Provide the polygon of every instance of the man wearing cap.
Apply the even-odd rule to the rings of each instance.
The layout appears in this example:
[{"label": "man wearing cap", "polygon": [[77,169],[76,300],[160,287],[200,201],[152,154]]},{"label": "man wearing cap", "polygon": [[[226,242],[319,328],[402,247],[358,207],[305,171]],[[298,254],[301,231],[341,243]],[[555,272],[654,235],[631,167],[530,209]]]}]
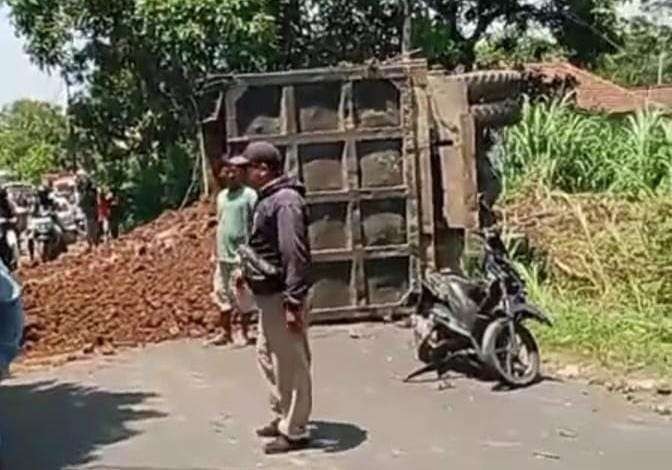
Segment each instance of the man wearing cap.
[{"label": "man wearing cap", "polygon": [[256,432],[261,437],[275,439],[265,445],[264,450],[268,455],[305,448],[309,444],[308,421],[312,406],[311,358],[306,331],[309,287],[310,249],[307,233],[307,218],[304,187],[297,179],[283,174],[281,156],[277,148],[266,142],[255,142],[248,145],[242,156],[248,160],[247,178],[248,184],[259,191],[259,200],[255,210],[253,228],[249,244],[250,260],[244,258],[243,265],[246,279],[253,291],[260,314],[257,352],[259,365],[271,391],[271,409],[275,419]]},{"label": "man wearing cap", "polygon": [[221,312],[223,332],[209,343],[219,345],[232,341],[233,323],[239,323],[240,338],[234,342],[240,346],[248,345],[247,319],[254,309],[251,297],[247,292],[240,271],[240,260],[237,252],[240,245],[248,242],[252,220],[252,216],[257,199],[257,194],[253,189],[244,185],[247,160],[240,155],[225,159],[222,171],[227,186],[217,196],[216,263],[213,285],[214,289],[214,298]]},{"label": "man wearing cap", "polygon": [[86,224],[86,237],[89,251],[97,245],[99,240],[98,223],[97,189],[89,175],[83,170],[77,170],[77,202],[85,218]]}]

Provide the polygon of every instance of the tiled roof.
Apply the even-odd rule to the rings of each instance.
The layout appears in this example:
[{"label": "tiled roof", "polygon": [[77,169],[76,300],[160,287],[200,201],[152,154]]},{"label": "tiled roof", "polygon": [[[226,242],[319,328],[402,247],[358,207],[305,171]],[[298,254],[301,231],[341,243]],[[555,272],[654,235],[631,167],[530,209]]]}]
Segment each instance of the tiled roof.
[{"label": "tiled roof", "polygon": [[528,71],[538,73],[550,80],[557,78],[563,80],[570,78],[575,82],[574,90],[576,94],[576,103],[580,108],[611,113],[626,113],[649,107],[666,107],[663,103],[643,93],[639,90],[631,90],[620,86],[612,82],[566,62],[548,63],[528,64],[526,67]]},{"label": "tiled roof", "polygon": [[657,86],[633,88],[630,90],[638,95],[644,97],[649,100],[657,102],[672,108],[672,85],[660,85],[662,86]]}]

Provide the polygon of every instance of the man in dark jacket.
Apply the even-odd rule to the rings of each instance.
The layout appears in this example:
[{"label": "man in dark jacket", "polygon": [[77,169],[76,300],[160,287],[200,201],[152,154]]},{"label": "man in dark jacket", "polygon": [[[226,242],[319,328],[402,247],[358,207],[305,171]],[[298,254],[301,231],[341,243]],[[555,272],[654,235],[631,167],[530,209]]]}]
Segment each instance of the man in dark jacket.
[{"label": "man in dark jacket", "polygon": [[77,171],[77,182],[78,204],[85,218],[86,224],[86,235],[89,251],[99,244],[98,213],[97,197],[98,191],[91,178],[84,170]]},{"label": "man in dark jacket", "polygon": [[308,310],[309,272],[311,261],[307,229],[306,205],[304,199],[305,189],[297,179],[283,175],[281,156],[277,148],[267,142],[256,142],[249,145],[242,156],[248,161],[247,177],[249,185],[260,192],[253,218],[253,226],[249,244],[252,252],[272,267],[277,274],[266,277],[247,278],[260,310],[259,335],[257,347],[259,365],[271,391],[272,411],[276,417],[271,423],[256,432],[261,437],[276,438],[263,448],[269,454],[286,452],[306,447],[309,442],[308,421],[312,405],[312,384],[310,368],[311,361],[306,329],[308,321],[306,315]]}]

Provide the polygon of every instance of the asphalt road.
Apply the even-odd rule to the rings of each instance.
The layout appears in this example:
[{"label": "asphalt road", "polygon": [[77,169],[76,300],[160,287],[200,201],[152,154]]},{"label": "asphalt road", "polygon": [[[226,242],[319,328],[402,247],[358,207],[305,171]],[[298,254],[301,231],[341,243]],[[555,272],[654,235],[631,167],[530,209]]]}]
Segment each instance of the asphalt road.
[{"label": "asphalt road", "polygon": [[199,342],[174,342],[46,371],[33,372],[5,382],[0,388],[0,421],[6,470],[108,469],[113,470],[199,470],[232,469],[493,469],[625,469],[672,469],[672,421],[627,404],[623,399],[584,385],[547,381],[526,390],[497,391],[493,384],[469,378],[456,378],[447,389],[434,382],[404,384],[399,378],[416,366],[408,342],[408,332],[389,325],[357,326],[358,335],[351,335],[348,328],[317,328],[312,331],[315,374],[314,448],[297,454],[266,458],[252,430],[267,420],[267,395],[256,368],[253,349],[235,351],[203,348]]}]

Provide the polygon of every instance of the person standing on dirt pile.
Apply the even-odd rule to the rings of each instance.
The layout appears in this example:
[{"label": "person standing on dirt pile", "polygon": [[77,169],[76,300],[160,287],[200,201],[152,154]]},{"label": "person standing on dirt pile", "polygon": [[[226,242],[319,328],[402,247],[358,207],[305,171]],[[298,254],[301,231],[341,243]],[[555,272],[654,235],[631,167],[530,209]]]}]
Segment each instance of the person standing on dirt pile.
[{"label": "person standing on dirt pile", "polygon": [[308,421],[312,407],[311,357],[307,335],[308,292],[310,288],[309,273],[311,262],[310,248],[307,232],[307,211],[304,199],[305,189],[297,179],[283,174],[281,156],[277,148],[266,142],[256,142],[248,145],[242,156],[249,162],[247,173],[248,183],[259,191],[259,201],[255,210],[253,227],[249,245],[241,249],[244,275],[253,292],[260,311],[257,347],[258,363],[271,391],[271,407],[276,419],[256,432],[261,437],[276,438],[263,447],[266,454],[276,454],[304,448],[309,445]]},{"label": "person standing on dirt pile", "polygon": [[109,202],[110,208],[110,215],[109,220],[110,228],[110,235],[112,239],[117,239],[119,236],[119,230],[121,219],[121,203],[119,197],[112,189],[108,189],[107,196]]},{"label": "person standing on dirt pile", "polygon": [[12,241],[9,239],[12,232],[15,238],[14,243],[18,243],[18,238],[17,221],[15,212],[9,197],[8,190],[4,187],[0,187],[0,218],[5,226],[4,235],[0,241],[0,257],[10,269],[16,269],[19,259],[12,259],[17,256],[18,252],[12,254]]},{"label": "person standing on dirt pile", "polygon": [[103,187],[99,189],[97,197],[97,210],[98,232],[103,240],[105,242],[109,241],[110,235],[110,221],[111,209],[110,205],[111,201],[108,197],[108,193],[107,188]]},{"label": "person standing on dirt pile", "polygon": [[[252,299],[247,287],[242,280],[240,261],[237,251],[241,244],[247,243],[251,227],[252,216],[257,200],[257,195],[254,190],[244,185],[246,160],[239,156],[234,156],[225,160],[222,172],[228,186],[217,195],[216,262],[213,284],[213,297],[221,312],[222,333],[207,343],[211,345],[221,345],[231,342],[235,332],[239,332],[239,337],[234,340],[234,344],[244,346],[249,344],[248,331],[247,327],[249,318],[255,309]],[[234,328],[235,324],[240,328]]]},{"label": "person standing on dirt pile", "polygon": [[77,173],[77,182],[78,202],[86,221],[86,227],[87,241],[89,250],[93,249],[98,243],[98,223],[97,219],[98,215],[97,200],[97,191],[93,182],[87,173],[80,169]]},{"label": "person standing on dirt pile", "polygon": [[11,219],[15,217],[14,210],[11,203],[7,189],[3,187],[0,187],[0,217],[8,219]]}]

